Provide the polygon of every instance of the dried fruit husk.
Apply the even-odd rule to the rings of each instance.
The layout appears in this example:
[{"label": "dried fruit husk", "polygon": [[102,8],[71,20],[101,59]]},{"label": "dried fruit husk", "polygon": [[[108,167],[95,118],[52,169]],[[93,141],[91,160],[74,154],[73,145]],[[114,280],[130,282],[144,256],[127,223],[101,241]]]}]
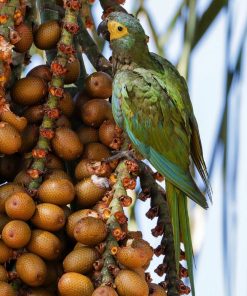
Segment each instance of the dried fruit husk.
[{"label": "dried fruit husk", "polygon": [[92,283],[90,279],[87,277],[78,273],[73,272],[70,272],[63,274],[58,283],[58,290],[61,296],[76,296],[80,295],[87,296],[91,296],[93,292],[94,288]]},{"label": "dried fruit husk", "polygon": [[16,271],[21,280],[28,285],[32,287],[34,287],[41,286],[45,281],[47,274],[47,267],[44,261],[38,256],[32,253],[24,253],[17,259],[16,264]]}]

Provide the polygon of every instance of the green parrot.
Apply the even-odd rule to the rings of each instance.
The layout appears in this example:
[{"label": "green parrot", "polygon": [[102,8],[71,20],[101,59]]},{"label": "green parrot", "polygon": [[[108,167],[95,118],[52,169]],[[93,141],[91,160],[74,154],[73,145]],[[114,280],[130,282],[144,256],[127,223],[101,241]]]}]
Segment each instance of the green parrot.
[{"label": "green parrot", "polygon": [[180,250],[180,241],[184,244],[186,258],[193,296],[194,292],[193,267],[193,254],[187,204],[187,196],[205,209],[209,206],[204,195],[197,186],[190,173],[190,164],[192,159],[206,186],[211,199],[211,194],[207,171],[203,156],[202,147],[197,123],[190,99],[186,82],[173,65],[165,59],[149,51],[147,44],[147,37],[139,21],[131,15],[121,12],[112,12],[100,26],[99,30],[105,38],[109,39],[112,52],[113,71],[114,75],[112,103],[113,113],[116,123],[125,131],[136,149],[152,164],[155,169],[165,177],[167,198],[170,210],[174,234],[175,256],[178,270]]}]

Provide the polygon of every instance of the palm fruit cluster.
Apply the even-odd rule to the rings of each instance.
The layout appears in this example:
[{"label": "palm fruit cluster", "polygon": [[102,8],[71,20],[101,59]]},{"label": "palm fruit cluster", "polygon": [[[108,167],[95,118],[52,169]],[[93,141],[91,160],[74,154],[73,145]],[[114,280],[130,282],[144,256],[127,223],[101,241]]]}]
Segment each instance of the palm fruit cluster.
[{"label": "palm fruit cluster", "polygon": [[[137,160],[111,158],[113,153],[124,148],[125,142],[123,131],[115,124],[111,109],[112,77],[102,71],[95,72],[83,79],[84,87],[79,90],[75,86],[81,76],[82,70],[81,63],[75,43],[75,38],[80,28],[77,20],[86,1],[66,0],[62,3],[64,11],[64,20],[48,20],[35,27],[30,20],[34,9],[21,0],[1,0],[0,5],[0,162],[0,290],[2,296],[50,296],[54,295],[67,296],[115,296],[162,296],[189,293],[187,288],[180,280],[175,284],[180,288],[172,294],[166,293],[169,286],[169,278],[160,285],[154,284],[146,271],[153,257],[154,250],[156,255],[165,254],[165,240],[155,251],[143,238],[141,232],[129,230],[125,208],[131,205],[132,200],[128,193],[136,188],[136,181],[140,168]],[[37,66],[30,70],[25,77],[20,78],[22,64],[27,64],[29,59],[28,50],[32,47],[53,54],[51,62]],[[162,211],[164,195],[158,201],[154,199],[151,204],[151,208],[147,216],[152,218]],[[169,261],[164,262],[156,269],[159,275],[166,273],[177,280],[169,265]],[[153,232],[154,236],[163,235],[166,230],[164,220],[160,231],[160,219]],[[152,184],[141,192],[140,199],[144,200],[151,195]],[[182,268],[181,277],[187,277],[186,269]]]}]

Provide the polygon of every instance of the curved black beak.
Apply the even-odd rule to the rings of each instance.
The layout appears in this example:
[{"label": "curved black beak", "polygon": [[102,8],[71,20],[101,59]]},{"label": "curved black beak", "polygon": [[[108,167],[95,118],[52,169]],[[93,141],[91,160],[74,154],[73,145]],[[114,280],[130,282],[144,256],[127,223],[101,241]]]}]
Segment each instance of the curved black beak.
[{"label": "curved black beak", "polygon": [[97,29],[97,32],[99,36],[102,35],[102,36],[105,40],[110,41],[110,34],[108,30],[107,23],[106,19],[105,21],[104,19],[99,25]]}]

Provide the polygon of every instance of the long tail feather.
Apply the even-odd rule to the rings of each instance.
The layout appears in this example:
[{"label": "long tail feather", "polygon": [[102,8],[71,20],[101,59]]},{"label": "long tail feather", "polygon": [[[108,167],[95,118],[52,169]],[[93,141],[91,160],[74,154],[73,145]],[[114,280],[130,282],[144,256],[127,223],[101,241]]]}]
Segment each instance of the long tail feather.
[{"label": "long tail feather", "polygon": [[175,256],[176,260],[177,267],[177,271],[179,271],[180,251],[180,246],[181,238],[184,245],[188,271],[191,287],[192,295],[195,296],[194,280],[193,271],[193,252],[191,236],[187,203],[187,199],[186,195],[172,184],[166,180],[166,193],[170,211],[173,227]]}]

